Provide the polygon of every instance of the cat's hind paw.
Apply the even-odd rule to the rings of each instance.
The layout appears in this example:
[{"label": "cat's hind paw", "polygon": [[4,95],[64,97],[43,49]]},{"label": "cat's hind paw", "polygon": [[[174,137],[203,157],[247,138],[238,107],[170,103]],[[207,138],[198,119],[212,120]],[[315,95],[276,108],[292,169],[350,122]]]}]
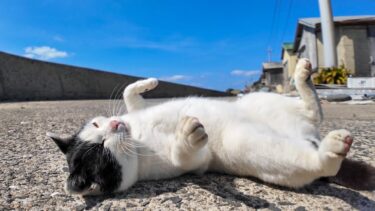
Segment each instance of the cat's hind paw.
[{"label": "cat's hind paw", "polygon": [[180,140],[185,142],[187,146],[194,149],[198,149],[202,147],[207,143],[208,139],[208,137],[203,126],[196,117],[186,116],[181,119],[177,128],[177,136],[180,137]]},{"label": "cat's hind paw", "polygon": [[303,58],[299,59],[297,64],[294,76],[296,81],[305,81],[310,78],[310,77],[312,73],[312,66],[310,60],[306,58]]},{"label": "cat's hind paw", "polygon": [[350,132],[341,128],[340,130],[336,130],[332,131],[324,138],[319,147],[320,159],[322,163],[322,169],[324,174],[321,176],[332,176],[336,175],[340,168],[342,162],[346,156],[350,149],[353,142],[353,138]]},{"label": "cat's hind paw", "polygon": [[352,137],[350,132],[346,130],[342,129],[338,130],[335,130],[330,132],[324,139],[321,144],[322,150],[326,152],[328,156],[335,157],[339,156],[341,157],[345,157],[349,151],[353,142],[353,137]]}]

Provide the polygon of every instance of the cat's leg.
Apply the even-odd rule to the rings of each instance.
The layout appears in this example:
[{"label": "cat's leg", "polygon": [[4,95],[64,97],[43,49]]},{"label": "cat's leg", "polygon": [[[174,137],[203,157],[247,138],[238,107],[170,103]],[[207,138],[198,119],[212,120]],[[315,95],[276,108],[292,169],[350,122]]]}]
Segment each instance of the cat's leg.
[{"label": "cat's leg", "polygon": [[345,130],[339,130],[330,132],[322,141],[318,149],[311,147],[300,145],[286,137],[281,137],[275,134],[264,132],[259,134],[258,129],[252,129],[246,126],[235,125],[237,126],[232,128],[230,132],[224,131],[223,149],[219,149],[220,152],[215,153],[222,159],[220,161],[226,165],[215,169],[226,169],[228,173],[233,173],[245,176],[254,176],[264,181],[271,183],[289,187],[302,187],[321,177],[333,176],[337,174],[342,162],[349,150],[353,140],[349,132]]},{"label": "cat's leg", "polygon": [[158,80],[154,78],[147,78],[149,79],[141,80],[137,81],[131,84],[126,87],[123,93],[123,98],[128,112],[131,112],[137,110],[143,109],[145,106],[145,102],[143,98],[140,94],[151,90],[155,88],[158,84]]},{"label": "cat's leg", "polygon": [[319,125],[323,119],[323,115],[322,110],[319,99],[313,84],[310,78],[312,73],[312,68],[311,64],[309,60],[305,58],[300,58],[297,64],[294,76],[295,84],[297,90],[305,104],[306,113],[305,114],[315,125]]},{"label": "cat's leg", "polygon": [[190,171],[193,170],[200,171],[204,171],[207,169],[210,156],[209,150],[207,146],[208,137],[203,126],[196,117],[184,116],[179,122],[176,128],[175,134],[176,140],[173,142],[171,150],[171,160],[174,165],[184,170]]}]

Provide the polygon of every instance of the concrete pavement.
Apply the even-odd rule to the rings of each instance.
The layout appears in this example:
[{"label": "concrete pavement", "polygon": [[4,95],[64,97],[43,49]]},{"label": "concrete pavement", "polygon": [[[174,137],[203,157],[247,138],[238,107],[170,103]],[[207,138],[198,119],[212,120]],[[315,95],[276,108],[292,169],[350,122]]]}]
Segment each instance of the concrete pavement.
[{"label": "concrete pavement", "polygon": [[[22,209],[81,210],[85,209],[104,210],[116,210],[120,208],[132,210],[248,210],[264,208],[270,210],[350,210],[354,209],[363,210],[375,210],[375,193],[366,191],[356,191],[339,186],[320,182],[316,182],[302,189],[294,190],[269,185],[252,178],[243,178],[217,174],[210,174],[202,176],[188,175],[174,179],[159,181],[141,182],[126,192],[107,196],[81,198],[77,196],[66,195],[63,190],[63,186],[68,173],[64,156],[57,148],[54,143],[45,136],[46,130],[62,134],[68,134],[78,130],[82,123],[94,116],[110,114],[116,106],[122,105],[122,101],[92,100],[85,101],[61,101],[6,103],[0,104],[0,156],[0,210],[7,209]],[[375,105],[355,105],[323,104],[326,120],[321,127],[322,135],[333,129],[344,128],[350,130],[356,139],[349,157],[365,161],[375,166],[375,132],[374,128],[375,114]],[[150,104],[160,103],[162,100],[148,100]]]}]

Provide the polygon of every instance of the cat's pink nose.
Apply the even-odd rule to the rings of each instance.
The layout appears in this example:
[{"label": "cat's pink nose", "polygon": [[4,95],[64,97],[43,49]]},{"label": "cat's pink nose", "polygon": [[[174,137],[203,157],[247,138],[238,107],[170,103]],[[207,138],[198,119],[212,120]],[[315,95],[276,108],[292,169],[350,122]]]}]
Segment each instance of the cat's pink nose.
[{"label": "cat's pink nose", "polygon": [[122,123],[116,120],[112,120],[111,122],[110,120],[110,126],[112,130],[117,130],[120,124],[121,126]]}]

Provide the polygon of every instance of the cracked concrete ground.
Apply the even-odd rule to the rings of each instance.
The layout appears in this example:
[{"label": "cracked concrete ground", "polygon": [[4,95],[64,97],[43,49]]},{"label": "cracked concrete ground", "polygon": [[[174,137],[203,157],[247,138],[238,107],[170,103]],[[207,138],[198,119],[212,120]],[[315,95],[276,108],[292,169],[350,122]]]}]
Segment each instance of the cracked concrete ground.
[{"label": "cracked concrete ground", "polygon": [[[50,210],[81,210],[85,209],[104,210],[116,210],[123,208],[130,210],[248,210],[256,209],[287,210],[375,210],[375,193],[366,191],[356,191],[332,184],[317,182],[298,190],[287,189],[265,184],[253,178],[244,178],[215,174],[210,174],[202,176],[188,175],[169,180],[158,181],[140,182],[124,193],[105,196],[81,198],[77,196],[65,195],[63,188],[64,182],[68,174],[64,156],[52,142],[45,136],[46,130],[62,134],[70,134],[78,129],[85,120],[98,115],[105,115],[109,108],[115,106],[117,101],[91,100],[89,101],[63,101],[4,103],[0,103],[0,153],[1,157],[0,164],[0,210],[17,209]],[[350,130],[356,139],[349,157],[365,161],[375,166],[375,132],[374,128],[375,112],[375,105],[356,105],[324,104],[326,119],[322,126],[322,135],[333,129],[344,128]],[[157,103],[161,100],[149,100],[150,103]]]}]

